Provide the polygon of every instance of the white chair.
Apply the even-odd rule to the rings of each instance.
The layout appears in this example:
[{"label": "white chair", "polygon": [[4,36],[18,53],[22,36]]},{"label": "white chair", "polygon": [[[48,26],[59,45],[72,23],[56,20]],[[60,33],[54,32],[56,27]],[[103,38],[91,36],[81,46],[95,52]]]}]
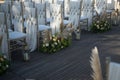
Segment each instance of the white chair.
[{"label": "white chair", "polygon": [[62,16],[63,19],[64,17],[64,0],[58,0],[57,3],[58,4],[62,5],[61,6]]},{"label": "white chair", "polygon": [[26,30],[26,36],[27,34],[26,40],[28,47],[28,48],[30,51],[31,52],[36,50],[37,46],[37,37],[38,29],[36,17],[36,9],[34,8],[25,7],[25,9],[23,15],[27,17],[24,18],[24,22],[27,24],[25,24]]},{"label": "white chair", "polygon": [[[103,80],[102,69],[101,70],[101,65],[99,57],[99,55],[97,47],[96,47],[92,50],[92,54],[91,59],[90,61],[93,72],[91,76],[92,76],[93,80]],[[106,57],[106,71],[105,80],[119,80],[120,78],[120,63],[112,62],[111,63],[110,57]],[[105,70],[104,68],[103,70]]]},{"label": "white chair", "polygon": [[93,10],[92,12],[93,6],[92,8],[93,2],[91,0],[87,1],[89,0],[83,0],[82,4],[81,13],[80,21],[81,29],[89,30],[89,26],[91,25],[92,21],[92,14]]},{"label": "white chair", "polygon": [[52,30],[52,32],[53,36],[54,34],[59,33],[61,32],[61,28],[60,27],[62,26],[60,26],[62,22],[62,18],[61,20],[62,16],[61,5],[57,4],[50,4],[50,9],[52,21],[50,22],[50,26]]},{"label": "white chair", "polygon": [[111,23],[112,19],[111,21],[112,17],[112,12],[114,12],[116,8],[115,9],[115,4],[117,0],[107,0],[106,5],[106,9],[107,17],[111,25],[112,21]]},{"label": "white chair", "polygon": [[12,13],[12,26],[14,27],[14,31],[24,32],[23,22],[22,9],[21,2],[17,2],[19,3],[14,3],[12,6],[12,10],[11,15]]},{"label": "white chair", "polygon": [[1,24],[0,26],[4,28],[2,28],[3,30],[3,35],[2,48],[2,52],[6,54],[7,55],[9,60],[11,60],[11,52],[13,51],[17,51],[15,50],[22,49],[20,50],[24,51],[24,47],[26,43],[25,41],[26,37],[26,34],[20,32],[14,31],[8,31],[6,19],[7,19],[4,13],[0,12],[0,18],[1,16],[0,20]]},{"label": "white chair", "polygon": [[33,8],[34,7],[34,3],[31,1],[32,2],[28,1],[29,2],[26,1],[24,2],[23,3],[24,8],[25,7],[29,7]]},{"label": "white chair", "polygon": [[12,30],[11,15],[11,13],[10,4],[4,3],[5,4],[1,4],[0,9],[1,7],[0,11],[6,13],[7,19],[7,25],[10,30]]},{"label": "white chair", "polygon": [[105,12],[106,8],[106,0],[95,0],[95,9],[99,15],[103,12]]},{"label": "white chair", "polygon": [[[44,42],[48,42],[50,39],[51,34],[51,30],[50,26],[47,26],[46,19],[46,4],[44,3],[40,3],[38,4],[39,3],[35,4],[35,6],[37,10],[37,18],[38,32],[38,46],[39,48],[39,44]],[[44,36],[49,35],[46,37]],[[44,35],[44,33],[45,33],[45,34]]]},{"label": "white chair", "polygon": [[70,1],[70,7],[69,20],[72,24],[72,25],[75,30],[78,28],[80,29],[80,25],[79,21],[80,23],[81,10],[81,6],[82,2],[80,1]]},{"label": "white chair", "polygon": [[120,63],[115,62],[111,61],[110,57],[107,57],[106,60],[106,80],[119,80],[120,78],[119,73],[120,75]]},{"label": "white chair", "polygon": [[70,0],[64,0],[64,17],[65,19],[69,17],[70,5]]}]

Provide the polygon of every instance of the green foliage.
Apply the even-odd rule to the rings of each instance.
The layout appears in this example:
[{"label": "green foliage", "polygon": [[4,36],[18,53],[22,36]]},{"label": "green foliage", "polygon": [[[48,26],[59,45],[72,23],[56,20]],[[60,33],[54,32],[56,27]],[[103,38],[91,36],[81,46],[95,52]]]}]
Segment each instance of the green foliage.
[{"label": "green foliage", "polygon": [[6,56],[0,55],[0,75],[1,75],[6,72],[6,71],[9,67],[9,62],[6,58]]},{"label": "green foliage", "polygon": [[68,38],[67,39],[54,36],[53,36],[51,40],[50,39],[49,43],[42,43],[40,46],[40,51],[46,53],[54,53],[64,48],[69,46],[71,44],[71,40],[72,39]]},{"label": "green foliage", "polygon": [[91,31],[96,33],[103,32],[110,30],[110,23],[109,25],[108,21],[104,20],[96,20],[98,21],[94,21],[90,27],[90,29]]}]

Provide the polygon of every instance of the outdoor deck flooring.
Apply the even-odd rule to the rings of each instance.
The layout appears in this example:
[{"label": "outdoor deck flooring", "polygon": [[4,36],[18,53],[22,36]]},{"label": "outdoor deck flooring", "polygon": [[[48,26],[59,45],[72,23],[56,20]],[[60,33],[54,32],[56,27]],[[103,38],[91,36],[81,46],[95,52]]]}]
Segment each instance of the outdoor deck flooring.
[{"label": "outdoor deck flooring", "polygon": [[46,54],[34,52],[30,54],[30,59],[28,62],[24,62],[20,53],[21,52],[17,53],[17,52],[13,54],[12,58],[13,58],[11,65],[11,66],[7,72],[1,76],[0,75],[0,80],[92,80],[91,76],[90,76],[92,72],[90,65],[90,61],[89,63],[91,53],[91,49],[97,46],[98,48],[100,59],[102,65],[103,77],[105,77],[105,58],[107,57],[111,57],[111,60],[116,62],[120,63],[120,27],[118,26],[114,26],[110,31],[103,33],[93,33],[86,31],[83,30],[81,33],[81,39],[79,40],[74,40],[73,38],[72,45],[56,53],[52,54]]}]

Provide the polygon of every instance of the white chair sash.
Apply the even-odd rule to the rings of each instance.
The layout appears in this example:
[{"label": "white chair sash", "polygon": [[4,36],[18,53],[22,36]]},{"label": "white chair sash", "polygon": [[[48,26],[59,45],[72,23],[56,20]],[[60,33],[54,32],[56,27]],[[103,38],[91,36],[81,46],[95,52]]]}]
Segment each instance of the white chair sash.
[{"label": "white chair sash", "polygon": [[61,18],[62,14],[61,9],[61,5],[55,4],[51,4],[50,7],[51,14],[52,20],[50,23],[50,26],[52,30],[52,34],[59,33],[60,31]]},{"label": "white chair sash", "polygon": [[69,16],[69,12],[70,8],[69,10],[70,6],[70,0],[64,0],[64,17],[68,17]]},{"label": "white chair sash", "polygon": [[[115,9],[115,0],[107,0],[107,10]],[[118,0],[116,0],[116,1],[117,1]]]},{"label": "white chair sash", "polygon": [[8,56],[8,46],[7,39],[6,26],[4,25],[5,23],[5,16],[3,12],[1,12],[0,15],[0,25],[1,35],[3,36],[2,41],[1,49],[3,54],[6,54],[4,55]]},{"label": "white chair sash", "polygon": [[31,8],[25,7],[25,10],[24,15],[26,15],[25,22],[26,20],[26,28],[27,40],[26,41],[28,45],[28,47],[31,52],[34,51],[37,47],[37,28],[38,30],[36,23],[36,17],[35,17],[36,15],[35,11],[36,13],[35,8]]},{"label": "white chair sash", "polygon": [[23,21],[21,14],[21,10],[22,12],[21,7],[22,6],[13,5],[12,8],[12,12],[13,18],[12,19],[12,23],[14,26],[14,30],[19,32],[23,32],[23,24],[22,19]]},{"label": "white chair sash", "polygon": [[37,12],[38,24],[44,25],[43,24],[45,25],[46,23],[46,7],[44,3],[38,3],[40,4],[35,4],[36,9],[37,7]]},{"label": "white chair sash", "polygon": [[74,27],[75,30],[79,25],[80,19],[79,20],[81,13],[81,8],[80,7],[81,3],[78,1],[70,1],[70,11],[69,16],[70,14],[69,19],[70,23],[71,22]]},{"label": "white chair sash", "polygon": [[88,26],[90,26],[92,22],[92,18],[93,10],[93,2],[90,0],[83,0],[81,12],[81,17],[85,17],[88,18]]}]

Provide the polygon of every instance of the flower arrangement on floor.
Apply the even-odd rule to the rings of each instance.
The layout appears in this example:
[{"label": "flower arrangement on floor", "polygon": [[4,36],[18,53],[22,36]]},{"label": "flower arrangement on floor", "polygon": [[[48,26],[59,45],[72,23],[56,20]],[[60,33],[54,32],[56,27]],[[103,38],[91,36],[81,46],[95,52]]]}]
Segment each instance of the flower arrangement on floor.
[{"label": "flower arrangement on floor", "polygon": [[90,27],[90,29],[91,31],[96,33],[103,32],[110,30],[111,27],[109,23],[106,18],[106,13],[104,13],[100,15],[99,16],[97,12],[96,11],[97,15],[97,18],[95,19]]},{"label": "flower arrangement on floor", "polygon": [[53,35],[51,40],[47,43],[42,43],[40,46],[40,51],[46,53],[54,53],[64,48],[69,46],[71,43],[71,39],[69,38],[64,38],[58,37]]},{"label": "flower arrangement on floor", "polygon": [[91,31],[96,33],[99,32],[104,32],[110,30],[110,23],[109,25],[108,21],[104,20],[98,20],[94,22],[93,22],[91,26]]},{"label": "flower arrangement on floor", "polygon": [[6,72],[6,71],[9,67],[9,60],[8,62],[7,57],[0,54],[0,75],[1,75]]}]

